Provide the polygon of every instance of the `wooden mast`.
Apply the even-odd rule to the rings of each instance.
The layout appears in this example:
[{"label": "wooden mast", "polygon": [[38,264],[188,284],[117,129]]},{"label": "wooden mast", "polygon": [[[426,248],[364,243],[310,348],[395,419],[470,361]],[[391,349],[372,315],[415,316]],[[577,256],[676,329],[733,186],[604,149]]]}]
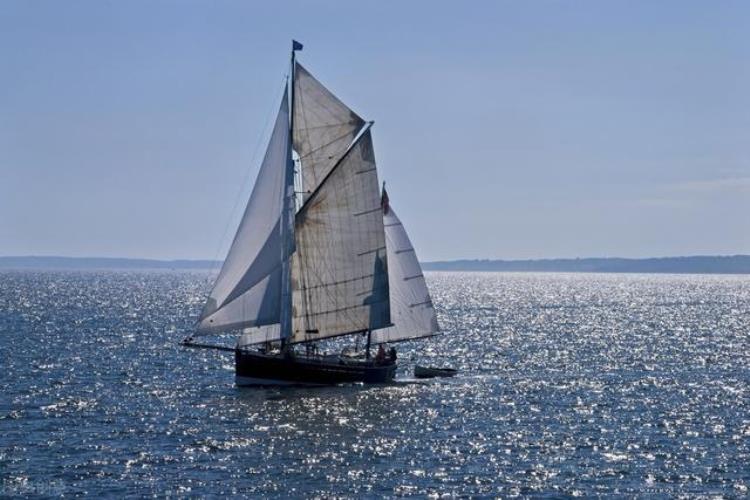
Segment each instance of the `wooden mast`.
[{"label": "wooden mast", "polygon": [[[283,222],[282,225],[282,278],[280,328],[281,332],[281,352],[287,352],[291,345],[288,341],[292,334],[292,298],[291,279],[290,256],[287,252],[291,245],[287,238],[291,236],[288,231],[283,231]],[[293,176],[293,156],[292,152],[293,144],[294,116],[294,85],[296,50],[301,49],[302,45],[292,39],[291,61],[289,91],[289,138],[287,164],[287,174],[291,167]],[[288,212],[291,211],[293,221],[296,194],[292,188],[293,197],[290,201],[288,190],[284,195],[284,207],[282,217],[282,222],[290,217]],[[292,232],[294,225],[292,221]]]}]

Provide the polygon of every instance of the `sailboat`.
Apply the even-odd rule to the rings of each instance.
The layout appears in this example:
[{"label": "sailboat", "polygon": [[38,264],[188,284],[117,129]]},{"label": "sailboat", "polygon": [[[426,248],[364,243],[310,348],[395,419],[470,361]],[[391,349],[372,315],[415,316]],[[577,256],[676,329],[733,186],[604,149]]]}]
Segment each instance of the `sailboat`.
[{"label": "sailboat", "polygon": [[[302,45],[293,40],[290,71],[269,142],[251,194],[231,247],[198,319],[194,336],[241,331],[235,352],[236,385],[324,385],[355,382],[378,383],[393,381],[397,367],[396,348],[383,349],[389,343],[432,336],[439,332],[437,316],[418,261],[405,229],[392,207],[384,186],[380,191],[372,138],[373,121],[366,122],[325,87],[295,58]],[[358,342],[365,339],[363,352],[350,349],[328,355],[317,351],[320,340],[349,336]],[[191,336],[185,344],[198,346]]]}]

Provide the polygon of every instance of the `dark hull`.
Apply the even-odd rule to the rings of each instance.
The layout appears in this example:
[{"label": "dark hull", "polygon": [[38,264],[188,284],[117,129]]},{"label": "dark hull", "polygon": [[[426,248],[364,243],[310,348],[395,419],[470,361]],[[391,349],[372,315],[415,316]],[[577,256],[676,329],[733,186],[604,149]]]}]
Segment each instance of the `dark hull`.
[{"label": "dark hull", "polygon": [[378,365],[372,360],[345,360],[335,357],[309,357],[298,355],[294,357],[284,357],[280,355],[263,354],[257,351],[237,349],[235,353],[236,383],[243,386],[272,385],[313,385],[317,386],[359,382],[364,383],[384,383],[393,381],[397,366],[395,362],[387,362]]}]

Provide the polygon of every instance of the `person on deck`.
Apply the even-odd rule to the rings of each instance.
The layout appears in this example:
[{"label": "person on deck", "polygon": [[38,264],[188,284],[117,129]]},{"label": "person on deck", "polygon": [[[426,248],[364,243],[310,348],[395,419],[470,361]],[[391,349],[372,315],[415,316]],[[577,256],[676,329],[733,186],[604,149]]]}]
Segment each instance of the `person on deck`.
[{"label": "person on deck", "polygon": [[378,364],[382,363],[385,359],[385,351],[382,344],[380,344],[378,350],[377,354],[375,358],[376,363]]}]

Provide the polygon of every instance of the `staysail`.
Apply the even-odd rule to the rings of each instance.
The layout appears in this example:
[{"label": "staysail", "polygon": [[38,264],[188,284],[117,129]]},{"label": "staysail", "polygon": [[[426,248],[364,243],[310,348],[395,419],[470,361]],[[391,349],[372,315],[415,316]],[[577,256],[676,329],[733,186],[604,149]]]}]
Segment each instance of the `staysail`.
[{"label": "staysail", "polygon": [[413,247],[403,225],[388,201],[388,195],[383,189],[383,215],[385,230],[389,270],[390,309],[393,326],[378,330],[372,332],[372,343],[382,343],[413,339],[435,335],[439,330],[437,317],[422,270]]},{"label": "staysail", "polygon": [[[219,275],[200,316],[197,334],[278,323],[280,319],[282,283],[282,244],[281,217],[284,205],[284,199],[288,194],[293,177],[288,174],[290,157],[289,114],[287,95],[285,91],[263,162],[239,227]],[[288,246],[287,253],[294,247]]]},{"label": "staysail", "polygon": [[364,120],[349,108],[317,80],[300,64],[296,62],[294,78],[294,117],[293,144],[302,164],[302,175],[303,200],[307,199],[317,188],[340,159],[365,124]]}]

